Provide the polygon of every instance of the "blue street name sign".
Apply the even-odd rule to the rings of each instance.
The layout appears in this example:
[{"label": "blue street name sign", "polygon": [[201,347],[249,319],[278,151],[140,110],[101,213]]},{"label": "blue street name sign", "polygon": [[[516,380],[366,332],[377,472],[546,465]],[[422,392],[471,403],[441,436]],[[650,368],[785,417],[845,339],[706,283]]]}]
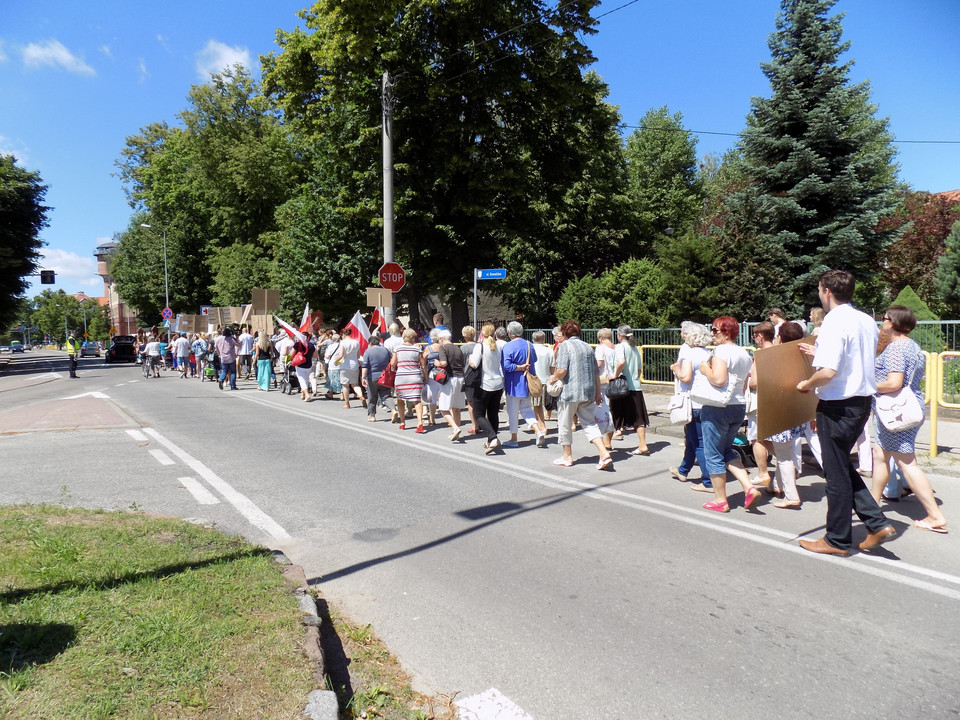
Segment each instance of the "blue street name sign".
[{"label": "blue street name sign", "polygon": [[505,268],[500,268],[496,269],[477,269],[477,279],[483,280],[490,279],[505,279],[507,274]]}]

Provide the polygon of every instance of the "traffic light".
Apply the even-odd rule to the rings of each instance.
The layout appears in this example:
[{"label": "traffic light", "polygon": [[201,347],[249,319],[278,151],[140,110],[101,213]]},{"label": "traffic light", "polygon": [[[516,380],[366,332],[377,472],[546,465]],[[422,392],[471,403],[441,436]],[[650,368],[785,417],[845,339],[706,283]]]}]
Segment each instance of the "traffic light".
[{"label": "traffic light", "polygon": [[40,280],[41,284],[55,284],[55,271],[49,270],[40,270]]}]

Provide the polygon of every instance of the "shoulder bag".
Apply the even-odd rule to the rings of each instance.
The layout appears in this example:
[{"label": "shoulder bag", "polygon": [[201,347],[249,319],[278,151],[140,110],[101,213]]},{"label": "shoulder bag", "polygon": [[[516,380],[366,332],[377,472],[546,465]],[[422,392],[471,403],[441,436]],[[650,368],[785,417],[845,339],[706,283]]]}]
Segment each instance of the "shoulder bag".
[{"label": "shoulder bag", "polygon": [[691,388],[690,395],[691,400],[705,406],[718,407],[725,407],[729,405],[735,389],[740,381],[736,374],[728,372],[728,378],[725,386],[721,388],[713,385],[702,372],[696,372]]},{"label": "shoulder bag", "polygon": [[396,375],[396,370],[389,362],[388,364],[378,377],[377,382],[381,387],[392,387],[395,385]]},{"label": "shoulder bag", "polygon": [[899,432],[915,428],[922,424],[924,417],[924,409],[911,387],[917,368],[922,360],[918,360],[909,381],[905,381],[901,388],[895,393],[881,394],[876,397],[875,404],[875,411],[879,420],[889,432]]},{"label": "shoulder bag", "polygon": [[[523,373],[528,385],[528,393],[530,397],[541,397],[543,390],[543,383],[535,373],[530,372],[529,368]],[[531,351],[531,346],[528,342],[526,364],[529,366]]]},{"label": "shoulder bag", "polygon": [[689,392],[682,390],[679,381],[675,381],[674,394],[671,398],[667,407],[669,414],[671,424],[688,424],[692,419],[692,404]]},{"label": "shoulder bag", "polygon": [[608,382],[605,388],[605,393],[609,399],[617,399],[627,397],[630,391],[628,381],[623,375],[619,375]]}]

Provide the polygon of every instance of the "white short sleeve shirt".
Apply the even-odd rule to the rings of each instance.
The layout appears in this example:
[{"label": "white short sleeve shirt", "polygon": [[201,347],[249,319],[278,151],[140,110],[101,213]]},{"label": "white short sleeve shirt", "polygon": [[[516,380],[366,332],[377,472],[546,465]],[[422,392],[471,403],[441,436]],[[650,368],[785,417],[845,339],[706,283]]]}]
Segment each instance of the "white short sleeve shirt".
[{"label": "white short sleeve shirt", "polygon": [[815,369],[827,368],[836,371],[835,378],[815,390],[819,398],[825,400],[837,400],[875,395],[876,383],[874,377],[874,367],[878,334],[877,324],[871,317],[855,309],[849,304],[843,304],[835,307],[827,313],[816,339],[813,365]]}]

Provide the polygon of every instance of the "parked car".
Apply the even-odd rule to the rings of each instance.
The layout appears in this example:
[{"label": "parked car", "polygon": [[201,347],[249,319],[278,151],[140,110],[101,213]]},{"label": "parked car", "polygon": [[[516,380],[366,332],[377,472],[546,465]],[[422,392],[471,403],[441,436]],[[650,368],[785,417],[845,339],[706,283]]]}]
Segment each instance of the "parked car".
[{"label": "parked car", "polygon": [[105,353],[104,357],[106,363],[117,362],[135,362],[137,357],[137,350],[135,345],[136,337],[132,335],[119,335],[114,337],[112,343]]},{"label": "parked car", "polygon": [[96,342],[84,342],[81,346],[80,353],[80,357],[89,357],[87,356],[97,357],[101,357],[100,345]]},{"label": "parked car", "polygon": [[24,353],[24,347],[20,341],[13,340],[15,341],[11,341],[10,348],[11,352],[15,353],[17,352]]}]

